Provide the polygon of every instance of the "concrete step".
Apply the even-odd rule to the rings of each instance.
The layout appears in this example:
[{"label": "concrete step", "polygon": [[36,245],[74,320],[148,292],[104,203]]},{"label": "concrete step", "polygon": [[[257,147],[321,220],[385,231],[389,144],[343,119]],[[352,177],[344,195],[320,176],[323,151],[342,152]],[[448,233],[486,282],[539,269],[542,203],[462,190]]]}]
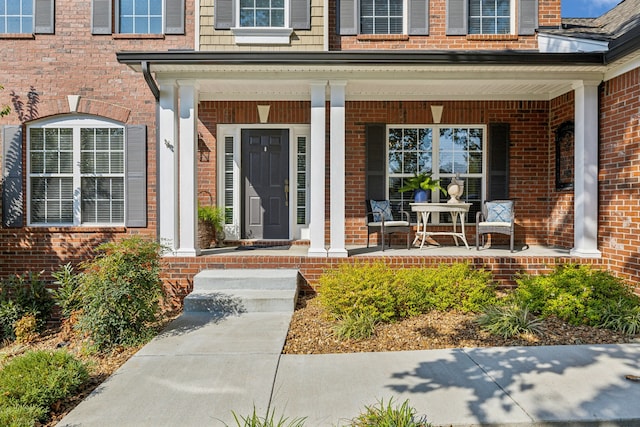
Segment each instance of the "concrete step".
[{"label": "concrete step", "polygon": [[297,270],[273,269],[253,270],[240,269],[236,270],[208,270],[198,273],[194,278],[194,290],[184,299],[184,311],[193,313],[204,312],[221,315],[236,315],[244,313],[271,312],[285,312],[292,313],[297,299],[299,274]]},{"label": "concrete step", "polygon": [[289,269],[234,269],[222,270],[203,270],[194,277],[194,290],[240,289],[298,289],[299,274],[297,270]]}]

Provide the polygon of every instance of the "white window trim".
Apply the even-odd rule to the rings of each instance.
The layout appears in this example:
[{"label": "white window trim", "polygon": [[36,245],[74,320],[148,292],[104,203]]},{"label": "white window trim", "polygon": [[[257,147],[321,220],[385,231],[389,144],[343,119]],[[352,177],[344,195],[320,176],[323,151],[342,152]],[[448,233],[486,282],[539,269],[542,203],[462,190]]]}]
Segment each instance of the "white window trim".
[{"label": "white window trim", "polygon": [[[408,0],[403,0],[402,4],[403,10],[403,15],[402,34],[405,35],[409,33],[409,25],[408,6],[409,8]],[[358,0],[357,8],[358,12],[357,23],[358,29],[357,33],[360,35],[391,35],[391,33],[376,33],[378,34],[373,33],[371,34],[362,32],[362,17],[360,12],[362,5],[362,0]]]},{"label": "white window trim", "polygon": [[[517,24],[519,17],[517,13],[518,7],[517,0],[510,0],[510,31],[509,35],[516,35],[518,32],[517,28]],[[480,33],[479,35],[491,35],[494,33]],[[469,2],[467,7],[470,7]],[[467,33],[470,34],[468,29]],[[469,17],[466,18],[469,20]],[[469,22],[466,23],[469,25]]]},{"label": "white window trim", "polygon": [[[481,186],[480,203],[483,204],[485,200],[486,189],[488,173],[488,166],[487,125],[481,124],[461,124],[387,124],[385,131],[385,189],[386,199],[389,199],[389,181],[390,177],[389,168],[389,128],[402,128],[406,129],[419,128],[429,128],[433,130],[432,135],[432,160],[434,169],[438,169],[439,161],[440,129],[447,128],[479,128],[483,130],[482,151],[482,173],[468,173],[460,175],[461,179],[474,178],[481,178]],[[434,192],[434,203],[439,202],[446,202],[446,197],[440,192]],[[444,178],[440,176],[439,170],[432,170],[432,177],[435,179],[445,179],[456,174],[445,174]],[[430,220],[432,224],[439,224],[439,215],[432,215]],[[442,186],[446,189],[446,185]],[[445,200],[440,199],[445,197]]]},{"label": "white window trim", "polygon": [[285,14],[283,27],[241,27],[240,22],[240,1],[235,1],[235,15],[236,19],[235,26],[231,30],[235,38],[235,43],[239,45],[249,44],[256,45],[265,44],[290,45],[290,37],[293,32],[290,21],[290,0],[285,0],[284,9]]},{"label": "white window trim", "polygon": [[[27,180],[26,193],[27,197],[27,222],[28,226],[37,227],[115,227],[124,226],[126,222],[94,223],[82,223],[81,219],[81,198],[80,194],[82,174],[80,172],[80,151],[79,128],[121,128],[125,133],[124,145],[126,148],[126,131],[125,126],[116,122],[108,120],[85,117],[71,117],[73,118],[53,119],[48,119],[41,121],[34,122],[27,127],[27,153],[26,166],[27,170],[26,174]],[[31,161],[30,154],[31,150],[30,143],[31,139],[30,134],[33,128],[73,128],[73,151],[74,167],[73,172],[74,194],[73,208],[74,216],[73,223],[33,223],[31,219]],[[123,177],[125,181],[124,192],[124,200],[126,201],[126,169],[123,173]],[[126,166],[126,149],[125,147],[123,162]],[[126,202],[125,203],[125,219],[126,217]],[[75,129],[78,129],[77,136],[77,140]]]},{"label": "white window trim", "polygon": [[138,34],[164,34],[165,28],[165,22],[166,18],[165,9],[165,2],[166,1],[162,0],[162,10],[161,14],[162,16],[161,29],[161,33],[120,33],[120,10],[119,12],[120,5],[120,0],[113,0],[114,2],[113,8],[114,12],[115,26],[115,30],[117,34],[129,34],[133,35]]},{"label": "white window trim", "polygon": [[[233,163],[233,223],[225,225],[225,233],[228,240],[239,240],[241,236],[241,188],[240,184],[241,178],[241,130],[246,129],[289,129],[289,180],[290,184],[289,197],[289,239],[301,239],[308,228],[310,191],[307,191],[306,199],[307,216],[305,224],[297,224],[297,182],[296,175],[297,153],[297,137],[306,137],[307,151],[306,167],[308,172],[310,165],[310,125],[304,125],[295,126],[284,124],[230,124],[230,125],[217,125],[217,161],[216,170],[224,171],[225,143],[225,137],[233,137]],[[217,173],[217,197],[216,206],[225,207],[224,173]]]}]

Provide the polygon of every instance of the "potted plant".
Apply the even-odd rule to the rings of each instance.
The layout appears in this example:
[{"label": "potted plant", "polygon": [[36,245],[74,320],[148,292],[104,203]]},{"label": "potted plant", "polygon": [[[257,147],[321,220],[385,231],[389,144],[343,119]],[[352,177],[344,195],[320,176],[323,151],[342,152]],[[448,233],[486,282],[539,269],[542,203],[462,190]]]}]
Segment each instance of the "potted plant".
[{"label": "potted plant", "polygon": [[207,248],[212,247],[212,242],[215,241],[214,247],[219,244],[225,239],[224,232],[224,224],[225,220],[223,208],[215,206],[198,206],[198,234],[200,246],[202,248]]},{"label": "potted plant", "polygon": [[406,178],[404,182],[404,186],[397,191],[401,192],[414,191],[414,201],[418,203],[421,202],[427,202],[430,198],[430,191],[439,190],[445,195],[447,194],[446,190],[441,186],[439,180],[434,180],[429,173],[421,172],[423,173],[415,173],[413,177]]}]

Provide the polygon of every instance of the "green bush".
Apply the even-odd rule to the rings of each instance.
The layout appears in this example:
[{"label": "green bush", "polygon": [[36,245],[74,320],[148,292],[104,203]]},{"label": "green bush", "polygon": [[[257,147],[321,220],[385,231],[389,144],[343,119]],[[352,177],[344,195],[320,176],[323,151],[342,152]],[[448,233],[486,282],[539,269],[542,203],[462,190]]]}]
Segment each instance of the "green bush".
[{"label": "green bush", "polygon": [[62,318],[69,318],[71,313],[81,308],[81,299],[78,291],[80,275],[75,273],[73,267],[69,262],[52,273],[54,279],[54,283],[58,287],[52,291],[53,298],[61,310]]},{"label": "green bush", "polygon": [[476,320],[481,327],[491,333],[506,338],[510,338],[525,333],[537,334],[541,333],[541,323],[525,306],[524,308],[516,305],[506,305],[504,306],[488,306],[483,313]]},{"label": "green bush", "polygon": [[404,401],[400,406],[393,406],[393,399],[390,399],[386,405],[383,400],[379,401],[377,406],[366,406],[365,411],[351,421],[349,427],[426,427],[431,425],[426,420],[426,416],[416,418],[416,412],[415,408],[411,407],[408,400]]},{"label": "green bush", "polygon": [[98,247],[99,254],[93,260],[82,265],[83,272],[79,277],[78,293],[82,309],[77,322],[77,328],[89,336],[98,351],[107,350],[118,345],[137,345],[150,339],[154,333],[154,324],[158,321],[161,310],[162,284],[160,278],[160,254],[161,248],[159,244],[134,236],[116,242],[104,244]]},{"label": "green bush", "polygon": [[585,324],[596,326],[602,323],[602,315],[616,305],[631,308],[639,305],[640,297],[634,295],[632,289],[621,280],[608,272],[591,268],[585,265],[564,265],[557,266],[552,273],[544,275],[524,275],[516,280],[518,286],[512,296],[516,304],[528,307],[531,311],[544,317],[553,315],[574,325]]},{"label": "green bush", "polygon": [[397,288],[394,283],[395,272],[382,261],[371,263],[343,264],[337,269],[327,271],[319,279],[321,290],[319,294],[319,301],[335,318],[343,318],[357,314],[365,313],[378,321],[389,321],[397,317]]},{"label": "green bush", "polygon": [[0,405],[0,425],[6,427],[32,427],[37,425],[38,421],[45,419],[47,415],[47,411],[40,407],[33,405],[23,405],[14,403]]},{"label": "green bush", "polygon": [[410,268],[394,270],[381,261],[373,263],[343,264],[337,269],[325,272],[319,280],[320,288],[319,299],[324,308],[337,319],[356,319],[356,315],[365,315],[374,320],[385,322],[425,313],[433,309],[444,311],[453,309],[465,312],[478,312],[485,306],[495,302],[496,296],[489,272],[474,269],[467,264],[443,265],[436,268]]},{"label": "green bush", "polygon": [[406,269],[398,271],[395,279],[403,289],[403,297],[407,298],[405,311],[412,315],[426,312],[430,307],[440,311],[455,310],[466,312],[480,312],[484,306],[495,303],[496,299],[495,287],[492,282],[490,272],[480,269],[476,269],[465,263],[458,263],[451,265],[441,265],[436,268]]},{"label": "green bush", "polygon": [[33,351],[17,357],[8,362],[0,372],[0,407],[20,405],[32,406],[43,409],[46,414],[53,403],[70,395],[82,384],[88,379],[88,373],[86,367],[81,362],[65,351]]},{"label": "green bush", "polygon": [[53,300],[47,288],[45,283],[41,278],[39,273],[29,273],[20,274],[0,281],[0,339],[14,339],[15,335],[14,326],[17,321],[26,315],[32,314],[36,317],[38,329],[42,328],[49,317],[53,304]]}]

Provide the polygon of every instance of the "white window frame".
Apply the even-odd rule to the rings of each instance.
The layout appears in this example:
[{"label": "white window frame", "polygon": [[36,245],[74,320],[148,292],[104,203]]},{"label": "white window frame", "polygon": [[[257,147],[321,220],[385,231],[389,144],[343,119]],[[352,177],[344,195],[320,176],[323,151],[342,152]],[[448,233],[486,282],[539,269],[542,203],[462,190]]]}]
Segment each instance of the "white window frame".
[{"label": "white window frame", "polygon": [[[358,0],[358,6],[357,4],[358,12],[358,23],[357,21],[358,29],[358,34],[365,35],[392,35],[392,33],[362,33],[362,0]],[[402,32],[399,34],[408,34],[408,0],[402,0],[402,6],[403,10],[402,11],[403,20],[402,27]],[[370,0],[375,1],[376,0]]]},{"label": "white window frame", "polygon": [[[233,210],[233,219],[231,224],[225,224],[225,233],[228,240],[239,240],[241,236],[241,179],[241,130],[246,129],[289,129],[289,181],[290,185],[289,196],[289,239],[301,239],[308,231],[309,222],[310,190],[308,178],[305,204],[307,213],[305,224],[297,224],[298,191],[296,170],[298,154],[297,141],[300,136],[306,138],[306,161],[307,179],[310,168],[310,148],[311,130],[309,125],[265,124],[230,124],[217,126],[217,170],[224,172],[225,158],[225,140],[228,136],[233,138],[233,200],[232,204]],[[217,184],[217,198],[216,205],[224,208],[226,204],[225,195],[225,173],[218,173]]]},{"label": "white window frame", "polygon": [[235,43],[240,45],[249,44],[254,45],[267,44],[286,45],[290,44],[290,38],[293,31],[290,20],[290,0],[284,0],[284,12],[285,14],[283,27],[242,27],[240,24],[240,1],[235,1],[235,25],[231,30],[235,39]]},{"label": "white window frame", "polygon": [[[470,26],[469,22],[467,22],[468,34],[480,36],[485,35],[513,35],[517,34],[517,11],[518,7],[517,0],[510,0],[509,4],[510,10],[510,30],[508,34],[492,33],[470,33]],[[470,4],[471,0],[470,0],[467,6],[469,11],[469,16],[467,16],[467,20],[470,20],[470,14],[471,6]]]},{"label": "white window frame", "polygon": [[[440,129],[447,129],[464,128],[462,129],[475,128],[482,129],[482,173],[461,173],[459,178],[465,181],[469,178],[479,178],[481,182],[480,204],[484,203],[487,183],[488,165],[487,126],[483,124],[387,124],[385,131],[385,190],[386,198],[390,199],[390,189],[389,182],[392,177],[399,175],[412,176],[411,174],[391,174],[389,170],[389,129],[432,129],[432,170],[431,175],[434,180],[441,180],[442,187],[446,189],[450,179],[456,176],[456,173],[447,173],[441,174],[439,170],[440,158]],[[437,203],[443,203],[448,200],[448,196],[443,196],[440,191],[434,191],[432,195],[432,202]],[[433,224],[440,224],[439,215],[431,215],[430,222]],[[411,199],[411,194],[406,196]]]},{"label": "white window frame", "polygon": [[[27,172],[27,222],[29,226],[38,227],[112,227],[125,226],[126,216],[126,130],[124,125],[114,121],[89,117],[76,116],[71,118],[55,119],[49,119],[32,123],[27,128],[27,158],[26,162]],[[32,222],[31,198],[31,178],[38,176],[31,173],[31,130],[36,128],[41,129],[53,128],[57,129],[64,128],[73,128],[73,134],[73,194],[73,223],[48,223]],[[123,172],[119,174],[107,174],[111,176],[123,176],[123,187],[124,213],[122,222],[100,222],[82,223],[81,181],[83,176],[80,166],[81,151],[80,132],[81,128],[117,128],[123,130]]]},{"label": "white window frame", "polygon": [[[9,31],[0,32],[0,34],[31,34],[35,33],[35,0],[30,0],[32,9],[32,11],[30,15],[22,13],[22,8],[24,3],[28,3],[27,1],[19,0],[0,0],[0,2],[5,2],[5,12],[6,10],[6,5],[13,2],[18,1],[20,2],[20,15],[15,15],[3,14],[0,18],[5,20],[5,30],[7,27],[7,23],[8,17],[20,17],[20,31],[16,33],[14,32],[7,32]],[[22,24],[23,19],[28,16],[32,17],[31,18],[31,31],[24,31]]]},{"label": "white window frame", "polygon": [[[166,18],[165,11],[165,2],[166,1],[162,0],[161,5],[162,3],[161,20],[161,31],[158,33],[152,33],[148,32],[142,33],[137,32],[127,33],[122,33],[120,26],[120,0],[114,0],[114,19],[117,21],[115,26],[117,34],[141,34],[160,35],[164,34],[165,22]],[[131,1],[137,1],[133,0]]]}]

